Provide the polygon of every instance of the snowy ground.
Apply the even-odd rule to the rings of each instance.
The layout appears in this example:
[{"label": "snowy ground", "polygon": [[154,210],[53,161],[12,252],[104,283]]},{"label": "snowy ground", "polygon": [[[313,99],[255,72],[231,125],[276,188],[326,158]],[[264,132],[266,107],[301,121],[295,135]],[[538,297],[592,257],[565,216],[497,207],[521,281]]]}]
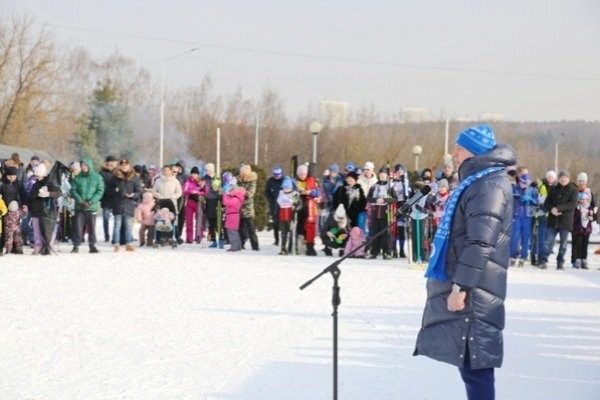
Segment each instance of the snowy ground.
[{"label": "snowy ground", "polygon": [[[0,400],[186,399],[266,400],[331,398],[331,276],[325,276],[303,292],[297,287],[327,266],[333,258],[317,257],[277,256],[268,233],[262,233],[260,252],[229,253],[188,244],[176,249],[140,249],[133,253],[112,253],[107,245],[100,245],[101,254],[69,254],[70,246],[62,244],[58,256],[4,256],[0,262]],[[600,399],[600,256],[592,256],[592,270],[541,271],[530,268],[510,269],[505,338],[505,365],[497,371],[497,399]],[[342,264],[340,320],[340,399],[464,399],[462,383],[455,368],[421,357],[411,356],[424,301],[423,271],[408,266],[405,261],[349,260]]]}]

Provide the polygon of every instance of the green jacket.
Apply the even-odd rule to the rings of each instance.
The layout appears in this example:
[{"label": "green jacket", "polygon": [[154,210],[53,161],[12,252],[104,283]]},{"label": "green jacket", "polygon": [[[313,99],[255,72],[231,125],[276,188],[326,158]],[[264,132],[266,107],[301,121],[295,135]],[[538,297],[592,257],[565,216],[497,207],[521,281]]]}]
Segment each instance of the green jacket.
[{"label": "green jacket", "polygon": [[[70,196],[75,200],[75,210],[96,212],[99,208],[101,199],[105,189],[104,181],[101,175],[94,171],[93,161],[89,158],[84,158],[80,161],[89,166],[89,170],[87,173],[81,172],[71,180],[71,187]],[[85,208],[85,202],[90,204]]]}]

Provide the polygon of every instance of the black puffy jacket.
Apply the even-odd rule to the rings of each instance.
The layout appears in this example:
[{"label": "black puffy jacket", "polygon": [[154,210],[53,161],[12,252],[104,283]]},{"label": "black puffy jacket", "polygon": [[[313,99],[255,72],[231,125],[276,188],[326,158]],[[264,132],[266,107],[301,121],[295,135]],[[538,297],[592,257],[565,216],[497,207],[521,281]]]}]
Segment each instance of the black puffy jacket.
[{"label": "black puffy jacket", "polygon": [[551,189],[544,204],[544,208],[550,211],[552,208],[556,207],[560,213],[557,217],[550,212],[548,213],[547,226],[566,231],[572,232],[573,228],[575,210],[578,202],[578,191],[577,186],[571,182],[564,186],[559,183]]},{"label": "black puffy jacket", "polygon": [[[502,170],[480,178],[465,189],[460,198],[453,218],[446,260],[446,273],[449,279],[443,282],[432,279],[427,280],[427,298],[421,328],[418,336],[414,355],[422,355],[463,368],[468,344],[471,369],[495,368],[501,366],[503,358],[503,343],[502,332],[505,322],[504,302],[506,295],[507,273],[512,222],[512,188],[507,174]],[[516,154],[510,146],[500,145],[491,151],[465,160],[460,166],[459,175],[461,180],[483,169],[494,166],[508,166],[516,164]],[[447,308],[447,298],[451,290],[452,281],[468,289],[465,309],[460,312],[450,312]]]}]

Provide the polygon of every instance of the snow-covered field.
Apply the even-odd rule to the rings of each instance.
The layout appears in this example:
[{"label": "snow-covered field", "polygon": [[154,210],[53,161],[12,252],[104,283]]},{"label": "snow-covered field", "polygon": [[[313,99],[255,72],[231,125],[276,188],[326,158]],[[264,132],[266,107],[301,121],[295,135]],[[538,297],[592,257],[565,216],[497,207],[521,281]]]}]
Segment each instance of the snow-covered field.
[{"label": "snow-covered field", "polygon": [[[113,253],[108,246],[100,244],[101,254],[69,254],[70,246],[62,243],[57,256],[3,256],[0,263],[0,400],[188,399],[259,400],[325,399],[332,398],[332,358],[331,277],[326,275],[302,292],[298,287],[333,261],[320,253],[320,257],[278,256],[269,233],[260,233],[261,252],[230,253],[188,244],[175,249],[139,249],[134,253]],[[542,271],[529,268],[510,270],[505,337],[505,364],[497,373],[497,399],[600,399],[600,256],[592,256],[591,270]],[[348,260],[342,264],[339,360],[339,399],[464,399],[463,385],[455,368],[412,354],[425,296],[423,271],[407,265],[405,260],[386,261]]]}]

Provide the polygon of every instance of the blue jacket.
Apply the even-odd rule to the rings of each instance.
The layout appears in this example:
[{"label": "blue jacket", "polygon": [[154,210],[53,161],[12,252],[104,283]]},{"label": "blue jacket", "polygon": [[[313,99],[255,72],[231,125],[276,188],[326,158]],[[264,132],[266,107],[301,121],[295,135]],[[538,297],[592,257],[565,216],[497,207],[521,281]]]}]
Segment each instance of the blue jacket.
[{"label": "blue jacket", "polygon": [[525,217],[530,218],[534,217],[537,210],[538,202],[538,196],[535,190],[529,185],[525,188],[520,187],[518,183],[512,184],[513,194],[513,216],[521,218]]},{"label": "blue jacket", "polygon": [[[507,273],[512,222],[512,188],[507,175],[503,170],[481,177],[465,189],[460,198],[454,214],[446,260],[446,273],[450,278],[443,282],[432,279],[427,280],[427,298],[421,328],[418,336],[414,355],[422,355],[460,367],[465,366],[465,356],[468,345],[471,369],[499,368],[503,360],[503,341],[502,332],[505,322],[504,302],[506,295]],[[480,170],[496,165],[507,166],[516,165],[516,154],[510,146],[500,145],[491,151],[465,160],[460,166],[459,175],[461,181]],[[447,308],[447,299],[453,282],[467,289],[466,308],[460,312],[450,312]]]}]

